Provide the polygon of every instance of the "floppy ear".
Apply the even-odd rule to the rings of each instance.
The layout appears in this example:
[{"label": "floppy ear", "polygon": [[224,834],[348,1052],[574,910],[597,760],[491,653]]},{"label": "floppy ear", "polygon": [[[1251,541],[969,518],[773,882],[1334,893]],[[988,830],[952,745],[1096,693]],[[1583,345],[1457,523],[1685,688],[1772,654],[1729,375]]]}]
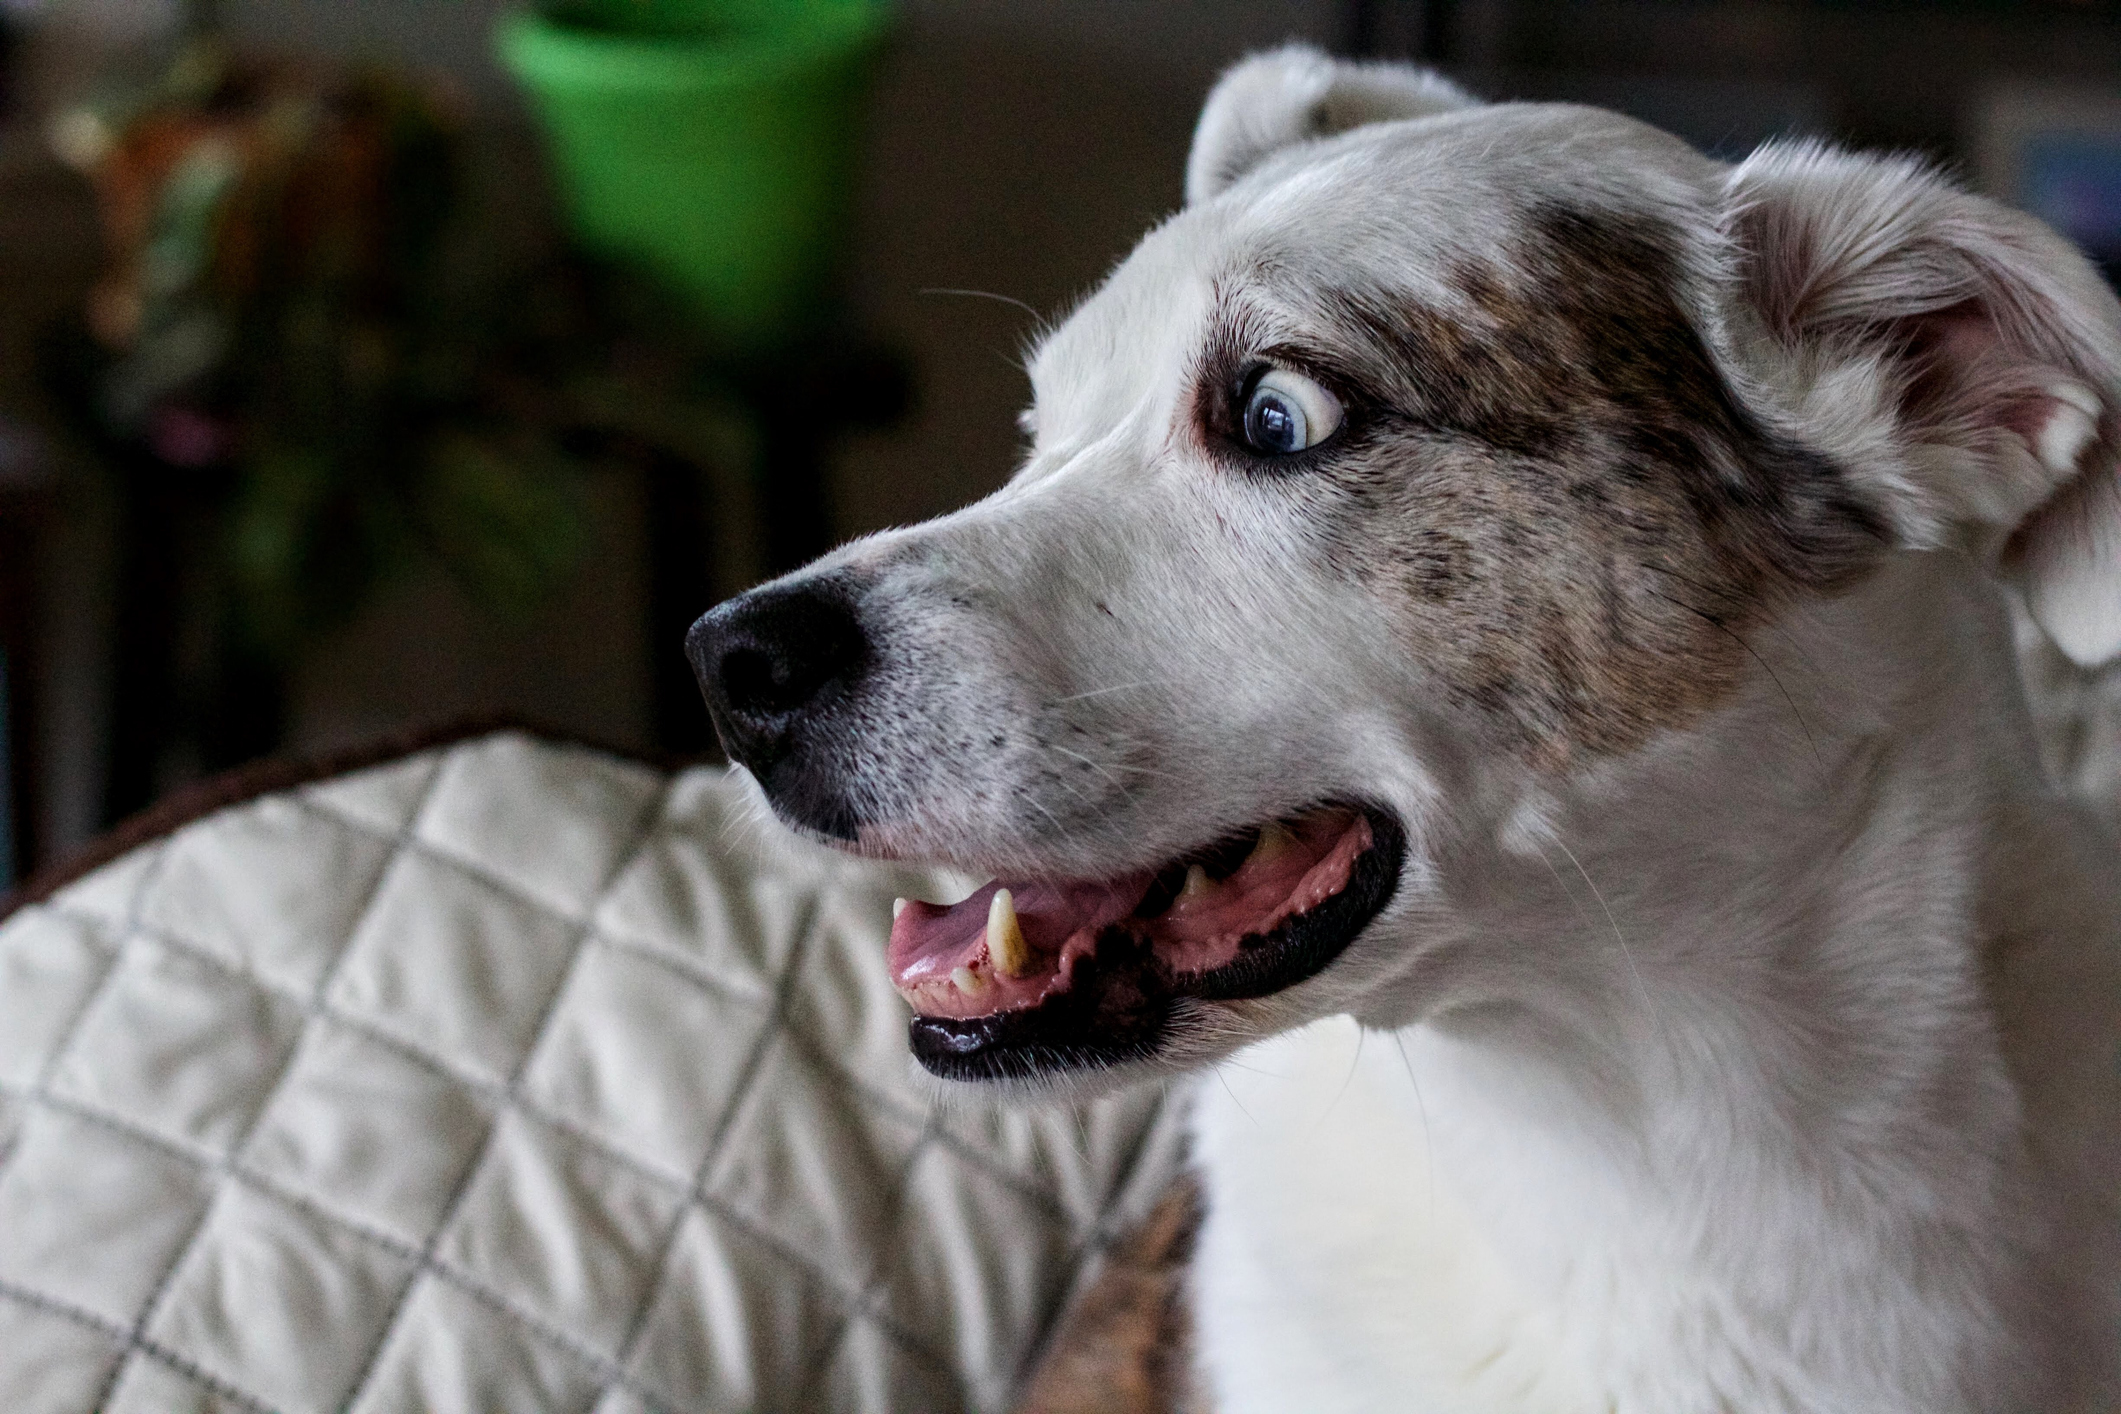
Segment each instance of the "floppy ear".
[{"label": "floppy ear", "polygon": [[1476,101],[1439,75],[1407,65],[1337,61],[1311,46],[1291,45],[1247,58],[1226,72],[1211,92],[1197,125],[1186,171],[1186,203],[1198,204],[1220,193],[1269,154],[1298,142],[1329,136],[1370,123],[1422,116],[1476,105]]},{"label": "floppy ear", "polygon": [[1760,150],[1729,173],[1727,209],[1747,291],[1770,336],[1783,346],[1814,427],[1840,428],[1844,462],[1879,497],[1903,545],[1972,544],[2020,582],[2034,617],[2070,658],[2089,666],[2121,653],[2121,304],[2081,254],[2039,221],[1962,191],[1914,160],[1855,156],[1814,144],[1776,144]]}]

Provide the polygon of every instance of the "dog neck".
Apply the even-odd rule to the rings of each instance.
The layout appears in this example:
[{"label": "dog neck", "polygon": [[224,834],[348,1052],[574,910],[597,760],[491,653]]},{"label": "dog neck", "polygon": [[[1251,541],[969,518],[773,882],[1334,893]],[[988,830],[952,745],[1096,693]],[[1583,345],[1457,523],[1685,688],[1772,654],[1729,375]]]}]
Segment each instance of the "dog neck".
[{"label": "dog neck", "polygon": [[[1572,790],[1523,803],[1492,839],[1443,861],[1432,907],[1417,899],[1403,927],[1409,964],[1356,1012],[1391,1040],[1318,1057],[1260,1063],[1326,1090],[1285,1113],[1279,1080],[1229,1073],[1203,1091],[1200,1137],[1211,1196],[1202,1299],[1217,1300],[1218,1232],[1241,1220],[1286,1235],[1277,1183],[1302,1185],[1301,1205],[1347,1216],[1349,1282],[1313,1308],[1341,1331],[1377,1328],[1382,1388],[1434,1390],[1439,1407],[1518,1408],[1520,1389],[1543,1391],[1530,1407],[1928,1410],[2077,1407],[2047,1377],[2090,1387],[2105,1374],[2065,1375],[2081,1337],[2042,1314],[2087,1308],[2072,1287],[2116,1268],[2059,1252],[2058,1232],[2114,1219],[2079,1202],[2108,1156],[2060,1149],[2053,1097],[2026,1087],[2025,1032],[2081,1024],[2083,1055],[2112,1057],[2114,1039],[2057,988],[2030,1002],[2013,958],[2059,932],[2110,934],[2116,898],[2075,881],[2108,877],[2041,788],[2000,611],[1965,565],[1933,555],[1895,565],[1878,585],[1758,634],[1762,680],[1710,724]],[[1304,1135],[1283,1153],[1316,1156],[1300,1178],[1259,1155],[1278,1118]],[[2117,1109],[2111,1074],[2069,1104],[2106,1106],[2070,1121],[2111,1134]],[[1204,1311],[1205,1340],[1232,1335]]]}]

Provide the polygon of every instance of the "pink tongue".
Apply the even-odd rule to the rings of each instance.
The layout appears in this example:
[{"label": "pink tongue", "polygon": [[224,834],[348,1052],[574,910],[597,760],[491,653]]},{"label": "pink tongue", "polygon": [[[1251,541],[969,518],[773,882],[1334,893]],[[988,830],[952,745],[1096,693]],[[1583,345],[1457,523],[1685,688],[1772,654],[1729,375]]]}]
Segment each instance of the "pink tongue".
[{"label": "pink tongue", "polygon": [[[1020,884],[1010,890],[1030,961],[1016,977],[1003,974],[990,956],[985,932],[999,880],[952,906],[910,901],[894,921],[887,957],[896,988],[923,1015],[970,1017],[1030,1006],[1069,988],[1077,962],[1095,952],[1098,935],[1109,925],[1131,916],[1156,875],[1151,870],[1111,879],[1081,882]],[[1372,839],[1362,816],[1339,809],[1316,812],[1293,825],[1285,846],[1272,858],[1250,857],[1233,875],[1197,896],[1180,896],[1155,920],[1138,920],[1129,926],[1154,948],[1162,964],[1177,974],[1204,972],[1232,961],[1246,936],[1265,933],[1290,915],[1307,911],[1346,886],[1356,860]]]},{"label": "pink tongue", "polygon": [[898,990],[908,995],[952,989],[949,978],[955,968],[979,969],[985,981],[978,1013],[1033,1003],[1071,974],[1075,958],[1093,947],[1098,931],[1131,913],[1154,876],[1149,872],[1108,880],[1068,883],[1028,883],[1011,888],[1020,927],[1034,963],[1026,977],[1004,978],[987,966],[985,932],[993,898],[1002,882],[991,882],[958,904],[945,906],[912,900],[895,919],[888,952],[888,966]]}]

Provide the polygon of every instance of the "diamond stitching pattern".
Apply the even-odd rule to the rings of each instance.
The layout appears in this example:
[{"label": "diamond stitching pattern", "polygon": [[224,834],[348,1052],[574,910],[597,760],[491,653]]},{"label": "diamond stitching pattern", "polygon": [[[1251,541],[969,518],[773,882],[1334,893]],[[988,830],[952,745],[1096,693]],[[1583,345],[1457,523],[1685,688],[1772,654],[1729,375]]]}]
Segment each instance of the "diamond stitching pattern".
[{"label": "diamond stitching pattern", "polygon": [[[164,1405],[261,1410],[445,1408],[453,1390],[514,1407],[676,1413],[727,1409],[1001,1410],[1062,1302],[1176,1161],[1176,1108],[1135,1099],[1032,1123],[939,1121],[905,1071],[902,1015],[878,984],[885,901],[936,882],[743,838],[738,782],[706,768],[667,779],[592,753],[503,733],[224,811],[124,857],[0,927],[0,1012],[52,995],[32,1049],[0,1055],[0,1222],[43,1237],[0,1240],[0,1316],[78,1334],[0,1349],[0,1390],[50,1390],[51,1414]],[[109,1280],[68,1235],[95,1185],[68,1182],[69,1152],[91,1148],[153,1232],[109,1236]],[[109,1368],[86,1400],[82,1359],[105,1348]],[[188,1034],[164,1011],[187,996],[194,1005]],[[246,1327],[245,1306],[286,1308]]]}]

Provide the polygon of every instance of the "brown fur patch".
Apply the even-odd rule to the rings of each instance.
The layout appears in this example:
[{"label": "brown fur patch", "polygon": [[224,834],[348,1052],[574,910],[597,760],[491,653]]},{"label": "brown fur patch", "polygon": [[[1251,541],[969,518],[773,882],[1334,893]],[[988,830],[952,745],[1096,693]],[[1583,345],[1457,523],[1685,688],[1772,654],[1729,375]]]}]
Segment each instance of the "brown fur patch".
[{"label": "brown fur patch", "polygon": [[1097,1281],[1070,1310],[1030,1380],[1016,1414],[1206,1414],[1193,1394],[1190,1361],[1190,1324],[1184,1301],[1184,1278],[1201,1217],[1199,1188],[1189,1176],[1175,1181],[1143,1225],[1114,1247]]},{"label": "brown fur patch", "polygon": [[1768,432],[1737,400],[1675,292],[1682,277],[1675,235],[1654,221],[1547,206],[1526,212],[1512,260],[1499,266],[1464,263],[1448,272],[1466,304],[1448,311],[1366,289],[1328,292],[1317,303],[1330,347],[1320,370],[1351,405],[1347,436],[1285,482],[1312,509],[1329,563],[1385,595],[1405,643],[1459,704],[1543,765],[1629,749],[1658,729],[1687,723],[1734,690],[1752,652],[1742,636],[1771,604],[1798,591],[1830,592],[1854,581],[1885,543],[1880,519],[1824,456]]}]

